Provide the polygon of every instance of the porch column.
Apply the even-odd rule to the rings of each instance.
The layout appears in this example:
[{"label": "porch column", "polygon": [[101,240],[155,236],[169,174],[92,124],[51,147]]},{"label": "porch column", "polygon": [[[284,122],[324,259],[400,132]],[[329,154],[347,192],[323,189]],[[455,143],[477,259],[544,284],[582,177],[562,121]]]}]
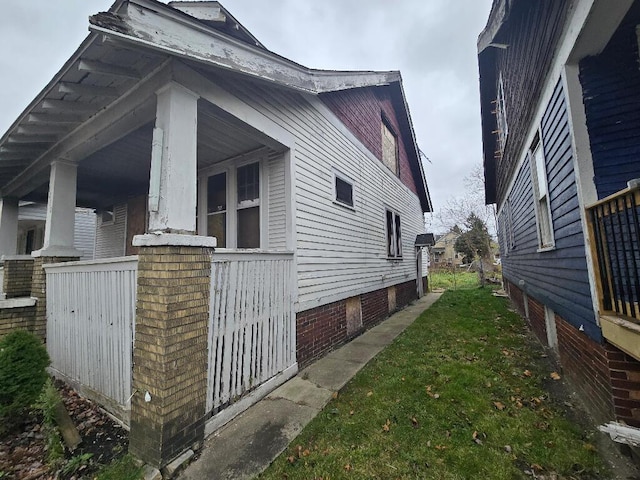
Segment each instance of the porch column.
[{"label": "porch column", "polygon": [[162,468],[183,452],[204,440],[208,363],[208,325],[210,298],[210,277],[212,257],[216,239],[212,237],[171,234],[148,234],[134,237],[133,245],[139,248],[135,339],[133,357],[133,377],[129,447],[131,453],[157,468]]},{"label": "porch column", "polygon": [[157,92],[157,110],[150,178],[149,199],[149,232],[186,233],[192,235],[196,230],[197,148],[197,103],[199,96],[173,81]]},{"label": "porch column", "polygon": [[6,197],[0,199],[0,257],[16,255],[17,251],[18,217],[18,198]]},{"label": "porch column", "polygon": [[44,240],[43,248],[34,256],[76,257],[82,254],[73,248],[75,221],[76,195],[77,165],[61,162],[54,162],[51,166]]},{"label": "porch column", "polygon": [[37,299],[33,321],[33,332],[46,340],[46,273],[43,265],[78,260],[83,253],[73,248],[75,221],[77,166],[63,161],[52,162],[50,174],[44,241],[43,249],[32,252],[31,256],[34,257],[31,290],[31,297]]}]

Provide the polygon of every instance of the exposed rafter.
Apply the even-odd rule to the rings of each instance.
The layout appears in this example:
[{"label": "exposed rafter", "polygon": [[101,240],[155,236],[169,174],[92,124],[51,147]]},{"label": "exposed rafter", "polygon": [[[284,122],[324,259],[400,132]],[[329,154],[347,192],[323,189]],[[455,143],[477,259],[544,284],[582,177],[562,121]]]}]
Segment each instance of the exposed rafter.
[{"label": "exposed rafter", "polygon": [[32,113],[28,115],[27,122],[34,124],[78,124],[82,122],[82,117],[78,115],[63,113]]},{"label": "exposed rafter", "polygon": [[116,65],[82,59],[78,63],[78,69],[82,71],[98,74],[116,77],[122,77],[130,79],[139,80],[141,75],[136,70]]},{"label": "exposed rafter", "polygon": [[26,124],[18,126],[16,133],[26,135],[54,135],[67,133],[72,127],[68,124],[50,124],[42,125]]},{"label": "exposed rafter", "polygon": [[53,143],[57,140],[57,136],[53,135],[42,135],[40,134],[30,135],[12,134],[8,139],[7,145],[18,144],[46,144]]},{"label": "exposed rafter", "polygon": [[63,93],[69,93],[81,95],[110,98],[115,98],[119,96],[119,93],[117,89],[112,87],[103,87],[90,85],[65,82],[61,82],[58,86],[58,90]]},{"label": "exposed rafter", "polygon": [[67,101],[63,100],[53,100],[45,99],[42,103],[42,107],[46,109],[59,109],[65,112],[78,113],[93,113],[100,109],[100,105],[97,104]]}]

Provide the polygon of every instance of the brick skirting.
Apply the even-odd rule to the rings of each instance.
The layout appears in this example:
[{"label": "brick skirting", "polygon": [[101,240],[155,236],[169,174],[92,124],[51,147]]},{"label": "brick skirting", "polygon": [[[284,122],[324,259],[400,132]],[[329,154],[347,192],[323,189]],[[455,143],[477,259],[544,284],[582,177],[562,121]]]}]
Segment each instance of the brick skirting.
[{"label": "brick skirting", "polygon": [[[615,419],[640,428],[640,362],[607,342],[598,343],[556,314],[554,318],[557,335],[559,359],[563,375],[577,392],[597,423],[604,423]],[[544,346],[548,345],[544,306],[531,296],[526,297],[518,287],[505,281],[510,297],[517,309],[524,313],[524,299],[528,298],[529,323],[533,331]]]},{"label": "brick skirting", "polygon": [[297,333],[297,359],[299,367],[303,367],[320,358],[333,349],[358,335],[366,329],[376,325],[389,316],[389,289],[395,289],[396,309],[400,309],[417,299],[416,282],[412,280],[392,287],[384,288],[363,294],[353,298],[360,298],[360,302],[362,317],[362,328],[352,333],[347,333],[346,307],[347,299],[338,301],[298,313],[296,317]]}]

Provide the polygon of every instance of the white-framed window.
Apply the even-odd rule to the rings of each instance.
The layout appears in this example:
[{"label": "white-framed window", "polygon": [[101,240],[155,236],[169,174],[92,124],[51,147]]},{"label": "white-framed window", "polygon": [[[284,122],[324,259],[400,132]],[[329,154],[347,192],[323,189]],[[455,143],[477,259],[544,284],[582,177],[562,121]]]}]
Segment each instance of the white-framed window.
[{"label": "white-framed window", "polygon": [[511,200],[507,198],[503,207],[502,218],[502,241],[505,255],[515,248],[513,225],[512,208]]},{"label": "white-framed window", "polygon": [[111,205],[102,210],[100,215],[101,221],[101,225],[111,225],[115,223],[115,209],[113,205]]},{"label": "white-framed window", "polygon": [[334,171],[334,202],[346,207],[354,208],[354,182],[343,174]]},{"label": "white-framed window", "polygon": [[533,189],[536,218],[538,237],[538,245],[540,250],[550,249],[554,247],[554,235],[552,218],[549,197],[545,158],[542,143],[538,137],[533,143],[530,151],[532,183]]},{"label": "white-framed window", "polygon": [[387,255],[389,259],[398,259],[402,258],[402,248],[401,225],[400,215],[396,212],[386,208],[386,229],[387,251]]},{"label": "white-framed window", "polygon": [[382,139],[382,162],[396,175],[398,175],[398,143],[397,136],[389,122],[388,122],[383,115],[381,123]]},{"label": "white-framed window", "polygon": [[262,161],[253,161],[240,165],[233,165],[226,168],[210,171],[201,179],[200,184],[201,189],[200,200],[204,205],[200,209],[199,234],[217,237],[218,248],[260,248],[262,244]]},{"label": "white-framed window", "polygon": [[502,73],[500,73],[497,88],[497,94],[495,111],[497,124],[497,132],[499,143],[499,151],[504,151],[508,135],[508,127],[505,94]]}]

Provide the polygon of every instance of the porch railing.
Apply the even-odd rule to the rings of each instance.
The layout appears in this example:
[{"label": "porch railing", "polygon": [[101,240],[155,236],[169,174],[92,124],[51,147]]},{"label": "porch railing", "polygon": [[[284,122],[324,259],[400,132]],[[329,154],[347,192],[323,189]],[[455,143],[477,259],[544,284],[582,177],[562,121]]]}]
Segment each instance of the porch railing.
[{"label": "porch railing", "polygon": [[602,200],[587,209],[590,233],[592,241],[601,313],[618,315],[640,320],[640,188],[634,185]]},{"label": "porch railing", "polygon": [[216,413],[236,401],[245,394],[296,363],[294,296],[293,253],[267,252],[227,252],[214,254],[212,263],[209,326],[209,362],[207,411]]},{"label": "porch railing", "polygon": [[4,298],[3,297],[3,293],[4,287],[3,288],[4,282],[4,267],[2,266],[0,266],[0,299]]},{"label": "porch railing", "polygon": [[51,360],[51,367],[71,381],[98,394],[98,400],[117,411],[129,409],[127,403],[131,393],[132,361],[136,303],[138,256],[101,260],[73,262],[45,265],[47,290],[47,347]]}]

